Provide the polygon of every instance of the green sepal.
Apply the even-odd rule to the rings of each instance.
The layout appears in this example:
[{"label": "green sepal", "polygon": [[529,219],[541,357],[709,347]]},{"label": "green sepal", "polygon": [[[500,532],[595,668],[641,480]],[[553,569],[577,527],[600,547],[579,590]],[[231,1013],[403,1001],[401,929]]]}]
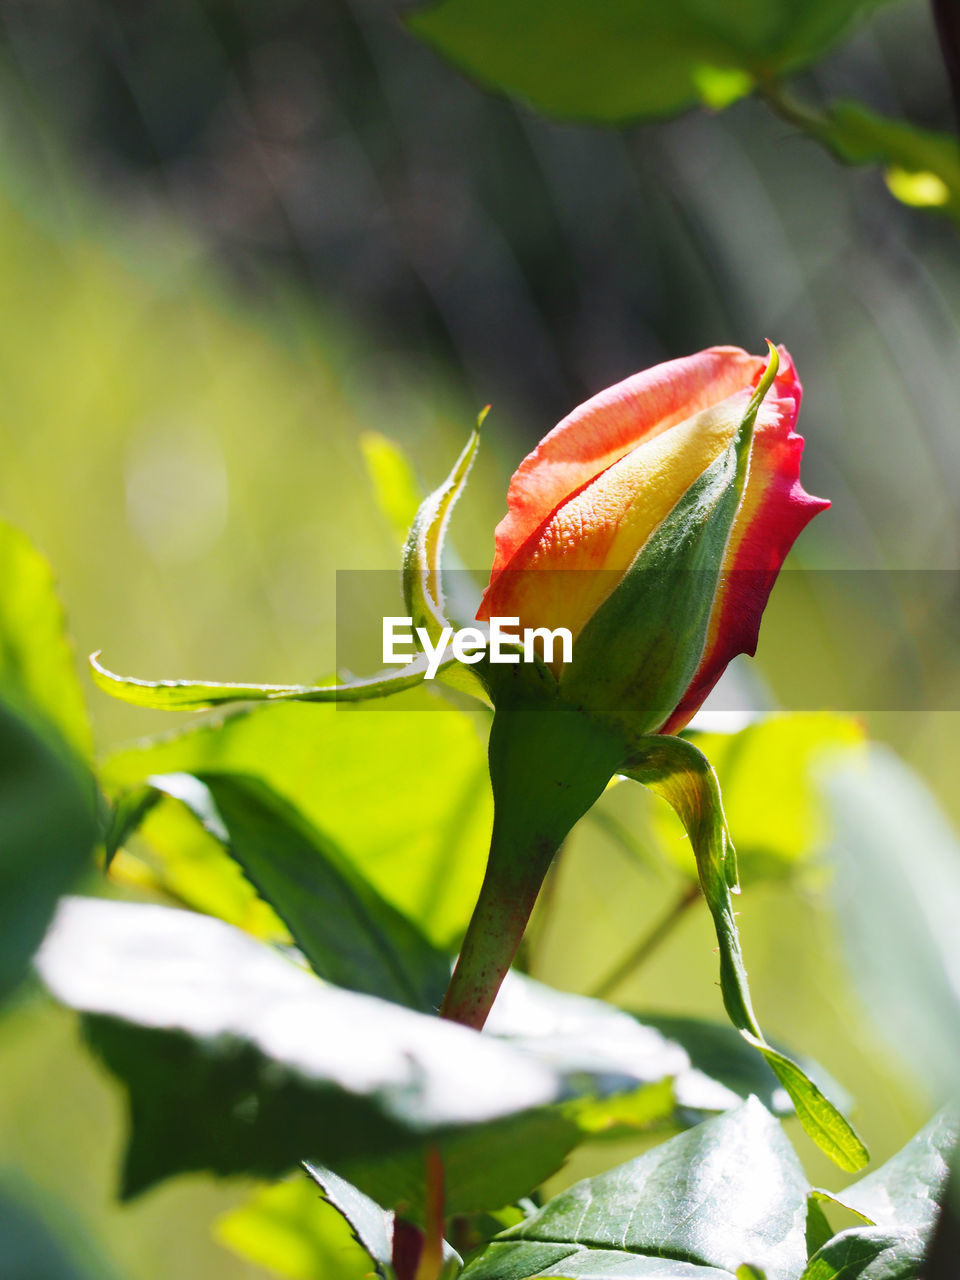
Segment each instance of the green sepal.
[{"label": "green sepal", "polygon": [[444,600],[442,582],[442,551],[447,528],[452,511],[464,488],[479,445],[481,426],[486,414],[484,410],[452,470],[443,483],[424,499],[415,516],[404,547],[402,571],[404,599],[414,627],[425,628],[435,643],[448,622],[444,612]]},{"label": "green sepal", "polygon": [[[424,627],[434,644],[447,624],[442,581],[442,556],[444,540],[452,511],[464,488],[479,446],[481,426],[489,410],[489,405],[478,416],[476,426],[447,478],[423,500],[414,518],[403,549],[402,576],[405,603],[414,627]],[[449,686],[486,701],[486,694],[476,672],[462,663],[447,661],[438,672],[438,677]]]},{"label": "green sepal", "polygon": [[[237,702],[260,701],[352,702],[389,696],[419,685],[425,679],[426,659],[422,657],[398,670],[327,686],[248,684],[186,680],[151,681],[115,674],[101,664],[98,650],[89,659],[93,681],[100,689],[118,699],[141,707],[164,710],[202,710]],[[441,669],[454,665],[454,659],[448,658],[441,663]]]},{"label": "green sepal", "polygon": [[564,697],[589,713],[603,715],[637,733],[651,733],[664,724],[689,687],[703,655],[726,548],[746,484],[755,423],[760,406],[780,367],[777,351],[769,342],[769,362],[729,446],[691,485],[641,549],[619,584],[586,624],[574,647],[573,660],[560,679]]},{"label": "green sepal", "polygon": [[631,758],[621,771],[657,793],[673,807],[688,833],[696,861],[702,889],[713,919],[719,946],[721,993],[729,1018],[745,1040],[763,1055],[794,1103],[798,1118],[808,1135],[842,1169],[853,1172],[863,1167],[870,1156],[855,1130],[795,1061],[768,1045],[753,1010],[731,897],[733,849],[724,814],[718,780],[708,760],[689,740],[663,735],[655,735],[636,740]]}]

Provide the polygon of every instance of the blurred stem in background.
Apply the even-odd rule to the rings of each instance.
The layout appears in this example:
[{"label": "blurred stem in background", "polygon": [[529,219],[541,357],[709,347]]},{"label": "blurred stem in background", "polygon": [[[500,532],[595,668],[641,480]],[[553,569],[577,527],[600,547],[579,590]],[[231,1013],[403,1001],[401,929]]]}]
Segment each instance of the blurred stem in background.
[{"label": "blurred stem in background", "polygon": [[947,73],[950,83],[958,126],[960,126],[960,4],[955,0],[931,0],[931,5],[934,16],[936,29]]},{"label": "blurred stem in background", "polygon": [[702,896],[699,882],[693,881],[688,883],[632,951],[592,988],[589,994],[596,998],[609,998],[620,985],[635,973],[672,933],[691,907]]}]

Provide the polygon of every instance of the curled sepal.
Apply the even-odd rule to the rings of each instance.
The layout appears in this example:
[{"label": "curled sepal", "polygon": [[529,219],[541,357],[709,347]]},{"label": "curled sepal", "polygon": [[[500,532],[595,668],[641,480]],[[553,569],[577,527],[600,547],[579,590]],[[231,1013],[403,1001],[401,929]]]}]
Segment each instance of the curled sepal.
[{"label": "curled sepal", "polygon": [[[426,658],[421,657],[397,671],[326,686],[282,685],[224,683],[190,680],[171,680],[151,681],[117,675],[101,665],[98,650],[89,659],[94,681],[100,689],[119,699],[142,707],[165,710],[203,710],[235,702],[262,701],[352,702],[389,696],[416,686],[424,680],[427,667]],[[440,667],[451,667],[455,660],[447,657]]]},{"label": "curled sepal", "polygon": [[406,605],[414,626],[426,628],[432,642],[437,641],[446,623],[441,572],[441,562],[443,543],[452,510],[463,490],[479,444],[480,428],[490,406],[479,415],[476,427],[450,473],[442,484],[424,499],[417,512],[406,541],[403,554],[403,588]]},{"label": "curled sepal", "polygon": [[718,779],[707,759],[691,742],[662,734],[635,739],[633,754],[622,772],[662,796],[675,810],[689,836],[696,859],[701,886],[714,922],[719,948],[722,999],[731,1020],[744,1039],[763,1055],[794,1103],[798,1119],[810,1137],[841,1168],[853,1172],[865,1166],[869,1153],[849,1123],[796,1063],[767,1044],[753,1011],[730,891],[733,850],[723,811]]}]

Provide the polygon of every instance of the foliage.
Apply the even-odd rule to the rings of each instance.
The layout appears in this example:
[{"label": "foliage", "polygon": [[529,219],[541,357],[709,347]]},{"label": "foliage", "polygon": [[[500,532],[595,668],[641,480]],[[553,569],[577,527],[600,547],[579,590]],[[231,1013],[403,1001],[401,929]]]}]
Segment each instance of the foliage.
[{"label": "foliage", "polygon": [[[129,1094],[130,1128],[121,1188],[125,1198],[190,1170],[277,1179],[304,1163],[327,1201],[322,1213],[310,1212],[301,1181],[265,1193],[219,1228],[233,1246],[296,1277],[325,1256],[336,1212],[381,1275],[407,1280],[406,1248],[424,1249],[431,1229],[431,1160],[443,1160],[445,1214],[466,1226],[467,1275],[650,1275],[729,1276],[748,1273],[821,1280],[855,1266],[913,1276],[935,1221],[956,1129],[937,1120],[898,1157],[841,1193],[813,1191],[772,1113],[795,1110],[808,1132],[844,1169],[860,1168],[867,1153],[840,1113],[797,1061],[765,1041],[753,1014],[730,896],[738,877],[716,775],[697,744],[677,738],[635,738],[625,772],[671,802],[687,830],[720,942],[722,998],[742,1040],[695,1019],[643,1017],[511,975],[484,1034],[433,1017],[450,975],[451,953],[476,891],[477,844],[463,839],[473,816],[487,823],[488,806],[475,803],[483,765],[474,712],[405,716],[293,705],[282,699],[114,753],[99,775],[113,803],[102,843],[112,879],[167,895],[194,908],[76,898],[64,900],[36,961],[48,990],[82,1015],[87,1044]],[[89,858],[95,835],[91,780],[41,699],[35,728],[6,710],[7,778],[21,770],[2,816],[8,855],[27,860],[42,837],[46,872],[28,877],[37,905],[8,930],[10,989],[42,934],[56,900]],[[694,735],[715,754],[734,797],[767,769],[773,814],[794,811],[790,822],[753,817],[754,876],[779,877],[808,850],[821,826],[809,772],[819,748],[857,748],[860,734],[836,717],[794,717],[749,727],[734,738]],[[503,1206],[524,1202],[584,1142],[672,1131],[673,1137],[630,1163],[570,1188],[500,1231]],[[15,637],[38,616],[58,620],[38,633],[63,683],[63,635],[47,572],[20,547],[40,582],[22,623],[12,609],[5,624]],[[440,609],[439,537],[423,553],[427,597]],[[381,827],[354,822],[356,806],[379,788]],[[822,1210],[835,1202],[861,1223],[833,1235]],[[450,891],[429,911],[439,850]],[[432,752],[433,801],[412,790]],[[455,1247],[444,1245],[444,1275],[464,1265]],[[19,706],[30,708],[23,679],[9,678]],[[793,766],[783,778],[770,760],[787,756]],[[371,777],[367,764],[379,750],[384,766]],[[422,738],[411,755],[410,731],[422,724]]]},{"label": "foliage", "polygon": [[[0,525],[0,999],[31,997],[30,959],[51,997],[79,1015],[86,1044],[128,1102],[129,1125],[120,1186],[124,1200],[191,1172],[266,1183],[216,1228],[229,1247],[279,1275],[410,1280],[635,1277],[646,1280],[941,1280],[936,1243],[957,1219],[948,1189],[959,1127],[948,1107],[885,1164],[834,1192],[812,1185],[781,1123],[794,1118],[845,1173],[860,1171],[869,1154],[844,1114],[849,1102],[814,1062],[764,1037],[752,1001],[733,897],[741,883],[807,891],[824,883],[823,845],[834,841],[838,913],[855,977],[939,1100],[953,1093],[958,1019],[954,927],[960,896],[957,839],[904,766],[864,749],[862,728],[841,715],[774,716],[730,734],[609,735],[569,710],[522,730],[526,701],[488,672],[447,666],[442,675],[456,696],[430,715],[336,705],[407,692],[423,679],[423,664],[367,679],[281,685],[124,678],[93,662],[99,688],[146,709],[217,711],[196,725],[112,751],[94,770],[89,726],[48,565],[18,532]],[[705,22],[703,6],[513,4],[445,0],[409,20],[414,30],[476,77],[560,117],[609,124],[665,116],[699,103],[718,109],[751,92],[848,163],[882,163],[899,198],[958,214],[960,163],[954,141],[840,102],[815,112],[790,97],[781,80],[817,60],[871,3],[737,3]],[[718,940],[721,999],[732,1026],[673,1012],[640,1013],[541,984],[475,942],[504,923],[473,904],[505,903],[515,945],[548,865],[580,817],[632,782],[665,801],[641,836],[608,827],[651,874],[680,879],[683,911],[703,897]],[[422,502],[405,455],[381,436],[363,445],[386,527],[403,550],[406,605],[428,630],[445,625],[442,541],[477,451],[480,423],[446,481]],[[72,1280],[110,1272],[60,1242],[53,1208],[6,1184],[0,1192],[0,1272]],[[438,1017],[457,956],[474,955],[493,1011],[483,1032]],[[574,1152],[608,1160],[615,1139],[643,1145],[641,1155],[564,1188],[554,1178]],[[716,498],[726,515],[707,538],[713,565],[742,491],[743,454]],[[650,619],[630,631],[618,616],[591,659],[598,669],[617,643],[631,656]],[[651,541],[650,551],[687,532],[682,504]],[[687,601],[700,635],[708,626],[696,593]],[[536,876],[517,873],[521,854],[537,856]],[[498,854],[482,882],[490,826]],[[103,880],[86,879],[99,846]],[[622,721],[638,718],[613,694]]]},{"label": "foliage", "polygon": [[796,100],[784,86],[784,79],[814,62],[883,0],[804,0],[801,4],[752,0],[722,6],[688,2],[663,7],[653,0],[586,6],[575,0],[552,4],[550,0],[441,0],[418,9],[407,22],[412,30],[453,63],[486,86],[515,96],[548,115],[561,119],[609,126],[672,115],[697,105],[719,110],[755,91],[773,110],[848,164],[881,164],[891,192],[907,204],[932,207],[960,219],[960,147],[953,137],[880,116],[856,102],[838,102],[818,111]]}]

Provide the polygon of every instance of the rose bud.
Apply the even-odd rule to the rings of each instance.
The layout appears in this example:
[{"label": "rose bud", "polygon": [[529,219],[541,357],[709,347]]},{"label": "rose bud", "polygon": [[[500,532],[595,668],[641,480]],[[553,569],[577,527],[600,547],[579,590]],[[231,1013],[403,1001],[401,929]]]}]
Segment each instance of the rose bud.
[{"label": "rose bud", "polygon": [[736,653],[755,653],[761,615],[782,562],[803,527],[830,503],[806,494],[798,478],[803,439],[794,432],[802,391],[790,355],[781,347],[769,362],[735,347],[717,347],[640,372],[586,401],[550,432],[516,470],[508,491],[508,513],[496,530],[496,560],[477,618],[518,617],[521,628],[569,628],[573,636],[573,661],[552,664],[563,700],[624,725],[632,733],[676,733],[688,722]]},{"label": "rose bud", "polygon": [[[480,1027],[509,965],[550,861],[575,823],[598,798],[614,773],[642,770],[665,753],[686,774],[685,744],[671,736],[690,719],[735,652],[754,650],[762,611],[782,561],[800,530],[825,503],[806,494],[798,481],[802,439],[793,432],[802,392],[789,356],[770,346],[768,361],[732,347],[716,348],[642,372],[593,398],[560,423],[520,465],[509,487],[507,516],[497,529],[495,564],[477,618],[517,618],[522,629],[567,627],[573,634],[572,655],[535,664],[487,667],[482,675],[496,710],[488,744],[495,823],[487,872],[443,1011],[448,1016]],[[714,884],[720,931],[726,930],[722,896],[738,882],[732,848],[705,855],[706,843],[690,837],[705,858],[700,877]],[[712,774],[708,770],[690,782],[706,807]]]}]

